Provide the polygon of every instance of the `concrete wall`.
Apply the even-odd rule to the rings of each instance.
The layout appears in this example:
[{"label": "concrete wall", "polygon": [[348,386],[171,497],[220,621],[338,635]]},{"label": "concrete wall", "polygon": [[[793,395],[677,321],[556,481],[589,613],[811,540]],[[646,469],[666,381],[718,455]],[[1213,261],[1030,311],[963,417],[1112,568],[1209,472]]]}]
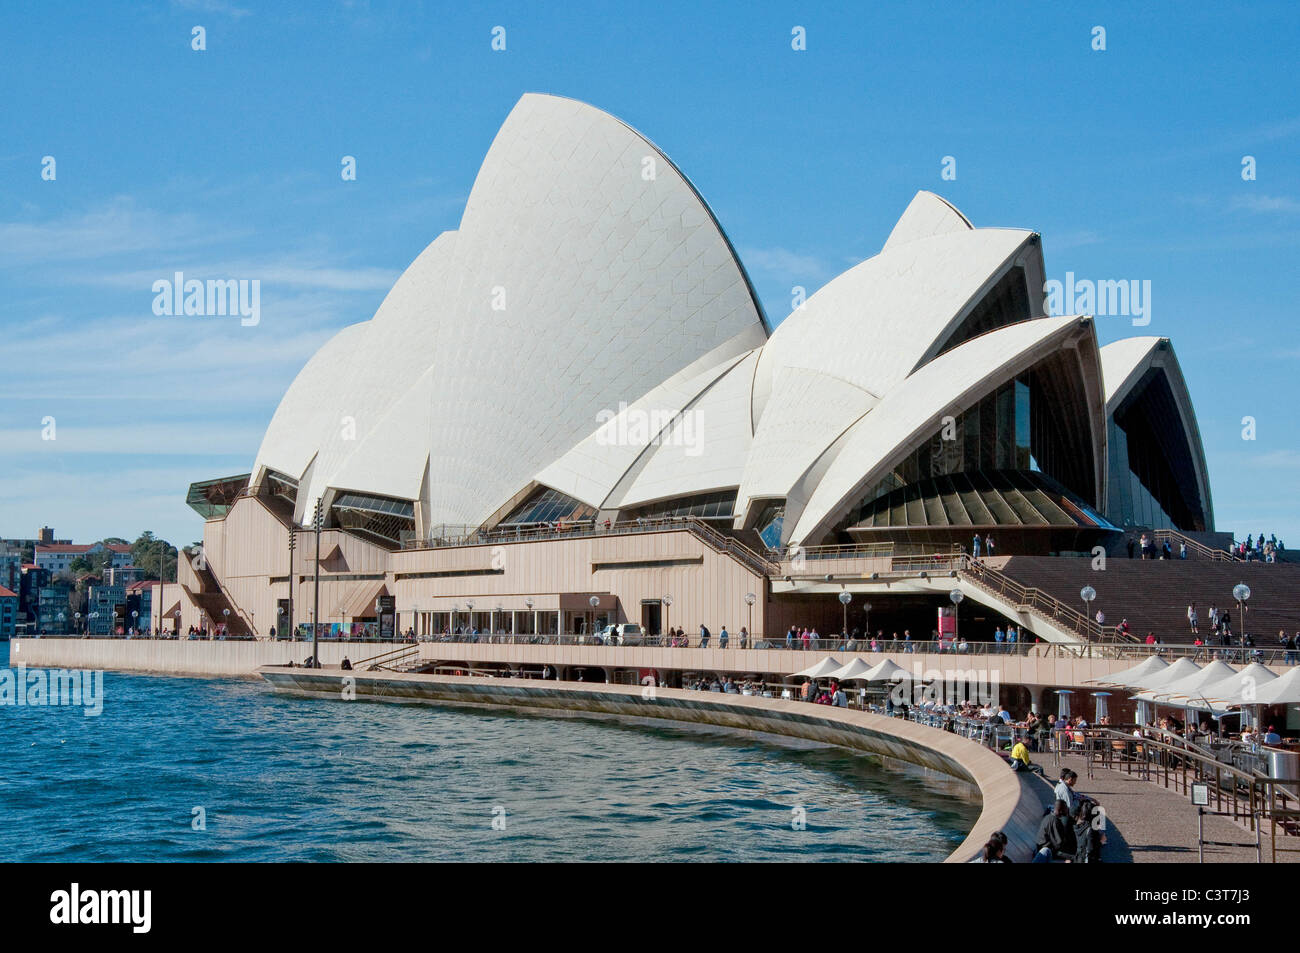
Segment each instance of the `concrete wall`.
[{"label": "concrete wall", "polygon": [[[260,666],[285,664],[289,659],[299,664],[311,654],[310,642],[195,641],[47,638],[12,640],[10,648],[10,666],[22,664],[28,667],[74,668],[217,676],[252,676]],[[354,662],[392,650],[391,644],[331,642],[320,642],[321,662],[326,665],[338,665],[346,654]]]},{"label": "concrete wall", "polygon": [[897,759],[974,783],[982,799],[982,814],[962,844],[948,857],[948,862],[974,861],[994,830],[1008,834],[1008,854],[1016,863],[1030,860],[1042,811],[1042,781],[1013,773],[999,755],[967,739],[913,723],[850,710],[771,699],[664,689],[650,692],[637,687],[497,679],[269,668],[261,673],[277,689],[345,700],[354,690],[355,697],[378,700],[503,706],[536,710],[593,712],[618,718],[660,718],[796,737]]}]

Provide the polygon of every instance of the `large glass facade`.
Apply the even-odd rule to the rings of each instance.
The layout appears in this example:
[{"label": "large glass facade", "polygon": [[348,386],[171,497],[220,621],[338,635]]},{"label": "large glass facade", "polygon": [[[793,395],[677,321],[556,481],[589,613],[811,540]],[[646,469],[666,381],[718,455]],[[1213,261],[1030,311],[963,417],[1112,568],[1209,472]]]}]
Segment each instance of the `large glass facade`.
[{"label": "large glass facade", "polygon": [[1031,453],[1031,390],[1027,380],[1017,379],[1006,384],[943,426],[906,458],[865,497],[864,503],[891,491],[924,479],[975,470],[1025,470],[1038,469]]},{"label": "large glass facade", "polygon": [[623,518],[643,518],[648,519],[682,517],[691,517],[708,520],[730,520],[733,516],[736,493],[736,489],[719,492],[671,499],[628,510],[621,514]]},{"label": "large glass facade", "polygon": [[551,488],[542,486],[512,512],[498,525],[503,527],[524,526],[562,521],[584,521],[592,519],[596,514],[595,509]]}]

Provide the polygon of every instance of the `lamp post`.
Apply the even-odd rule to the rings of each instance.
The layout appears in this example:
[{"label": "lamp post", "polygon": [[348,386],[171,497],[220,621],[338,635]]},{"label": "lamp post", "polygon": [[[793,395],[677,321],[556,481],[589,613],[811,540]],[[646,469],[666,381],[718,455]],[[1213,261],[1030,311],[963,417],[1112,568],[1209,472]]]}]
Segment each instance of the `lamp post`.
[{"label": "lamp post", "polygon": [[279,640],[280,633],[283,629],[284,625],[285,606],[277,606],[277,615],[275,639]]},{"label": "lamp post", "polygon": [[473,617],[474,602],[471,600],[467,600],[467,614],[468,618],[467,627],[469,631],[469,636],[473,637],[474,622]]},{"label": "lamp post", "polygon": [[376,631],[375,629],[376,639],[381,638],[382,634],[382,625],[381,608],[382,604],[381,600],[378,596],[375,601],[376,623]]},{"label": "lamp post", "polygon": [[60,634],[64,634],[62,631],[64,623],[66,619],[65,613],[61,612],[57,615],[57,620],[59,624]]},{"label": "lamp post", "polygon": [[222,612],[223,618],[223,625],[225,628],[225,636],[229,639],[230,632],[228,622],[230,612],[229,608],[223,608]]},{"label": "lamp post", "polygon": [[842,635],[847,639],[847,610],[852,598],[851,594],[846,591],[842,591],[838,596],[839,601],[842,606]]},{"label": "lamp post", "polygon": [[964,593],[959,589],[954,588],[949,594],[949,599],[953,603],[954,625],[954,647],[959,639],[959,607],[964,598]]},{"label": "lamp post", "polygon": [[873,607],[871,603],[864,603],[864,634],[867,641],[869,642],[871,638],[869,616]]},{"label": "lamp post", "polygon": [[670,608],[673,604],[673,597],[670,593],[663,596],[663,602],[665,607],[664,620],[664,629],[669,629],[668,621]]},{"label": "lamp post", "polygon": [[175,621],[175,636],[179,641],[179,627],[182,616],[182,611],[178,608],[174,613]]},{"label": "lamp post", "polygon": [[288,535],[289,563],[287,623],[292,641],[296,641],[296,633],[294,626],[293,606],[295,587],[294,564],[294,554],[296,547],[296,538],[297,532],[296,528],[291,528]]},{"label": "lamp post", "polygon": [[594,629],[595,611],[600,603],[599,597],[593,595],[588,600],[591,607],[591,620],[588,626],[588,635],[590,636],[594,635]]},{"label": "lamp post", "polygon": [[496,621],[493,627],[493,635],[495,635],[502,622],[503,607],[499,602],[495,607],[495,613]]},{"label": "lamp post", "polygon": [[[1084,628],[1086,632],[1090,616],[1090,604],[1097,596],[1096,590],[1090,586],[1084,586],[1080,591],[1080,597],[1084,604]],[[1100,630],[1098,635],[1100,638]]]},{"label": "lamp post", "polygon": [[537,630],[536,617],[533,613],[533,608],[535,604],[535,600],[531,597],[525,599],[525,604],[528,609],[532,619],[531,625],[534,630],[532,634],[535,636],[540,634]]},{"label": "lamp post", "polygon": [[751,646],[754,644],[755,637],[752,625],[752,609],[756,601],[756,595],[752,592],[748,592],[744,597],[748,610],[748,632]]},{"label": "lamp post", "polygon": [[314,582],[314,607],[312,613],[312,668],[319,668],[318,641],[320,594],[320,549],[321,533],[323,522],[323,514],[322,499],[316,499],[313,515],[313,529],[315,537]]},{"label": "lamp post", "polygon": [[138,620],[139,614],[138,610],[134,610],[131,612],[132,622],[132,630],[134,631],[138,629]]},{"label": "lamp post", "polygon": [[80,611],[75,613],[76,623],[76,628],[79,635],[83,634],[81,624],[81,615]]},{"label": "lamp post", "polygon": [[1241,629],[1240,643],[1242,647],[1242,661],[1245,662],[1245,655],[1247,628],[1245,621],[1246,604],[1251,595],[1251,589],[1244,583],[1239,583],[1232,589],[1232,594],[1238,605],[1238,613]]},{"label": "lamp post", "polygon": [[89,613],[88,618],[87,634],[94,634],[97,625],[98,611],[93,611]]}]

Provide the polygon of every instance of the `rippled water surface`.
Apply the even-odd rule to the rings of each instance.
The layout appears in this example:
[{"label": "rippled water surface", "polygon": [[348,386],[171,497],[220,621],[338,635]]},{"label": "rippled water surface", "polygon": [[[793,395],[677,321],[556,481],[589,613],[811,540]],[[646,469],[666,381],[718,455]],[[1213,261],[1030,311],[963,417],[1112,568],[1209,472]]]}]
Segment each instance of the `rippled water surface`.
[{"label": "rippled water surface", "polygon": [[[103,715],[85,718],[80,709],[0,707],[4,756],[0,761],[0,856],[7,861],[665,860],[941,860],[960,842],[978,814],[978,805],[942,780],[886,769],[864,757],[826,748],[793,749],[722,732],[422,706],[340,702],[277,696],[260,682],[105,673]],[[195,807],[206,813],[206,831],[192,830]],[[806,830],[791,829],[797,806],[806,811]],[[0,664],[7,664],[8,645],[0,642]]]}]

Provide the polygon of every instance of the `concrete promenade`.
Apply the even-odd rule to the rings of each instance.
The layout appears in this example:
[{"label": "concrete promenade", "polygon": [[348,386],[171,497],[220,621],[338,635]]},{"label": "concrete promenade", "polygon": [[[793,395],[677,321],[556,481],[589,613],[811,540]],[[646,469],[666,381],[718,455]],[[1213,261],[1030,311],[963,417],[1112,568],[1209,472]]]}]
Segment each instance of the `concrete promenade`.
[{"label": "concrete promenade", "polygon": [[[1089,780],[1085,760],[1078,756],[1062,755],[1059,769],[1049,755],[1037,755],[1049,779],[1054,780],[1062,768],[1071,768],[1080,775],[1074,790],[1096,798],[1105,809],[1108,821],[1108,842],[1103,854],[1105,862],[1164,863],[1197,863],[1197,811],[1185,795],[1132,774],[1096,766]],[[1242,847],[1205,847],[1205,863],[1256,863],[1255,834],[1229,817],[1208,816],[1204,819],[1206,840],[1250,844]],[[1266,823],[1261,839],[1264,863],[1271,862],[1271,843]],[[1300,863],[1300,853],[1278,852],[1277,862]],[[1300,848],[1300,838],[1279,837],[1278,847]]]}]

